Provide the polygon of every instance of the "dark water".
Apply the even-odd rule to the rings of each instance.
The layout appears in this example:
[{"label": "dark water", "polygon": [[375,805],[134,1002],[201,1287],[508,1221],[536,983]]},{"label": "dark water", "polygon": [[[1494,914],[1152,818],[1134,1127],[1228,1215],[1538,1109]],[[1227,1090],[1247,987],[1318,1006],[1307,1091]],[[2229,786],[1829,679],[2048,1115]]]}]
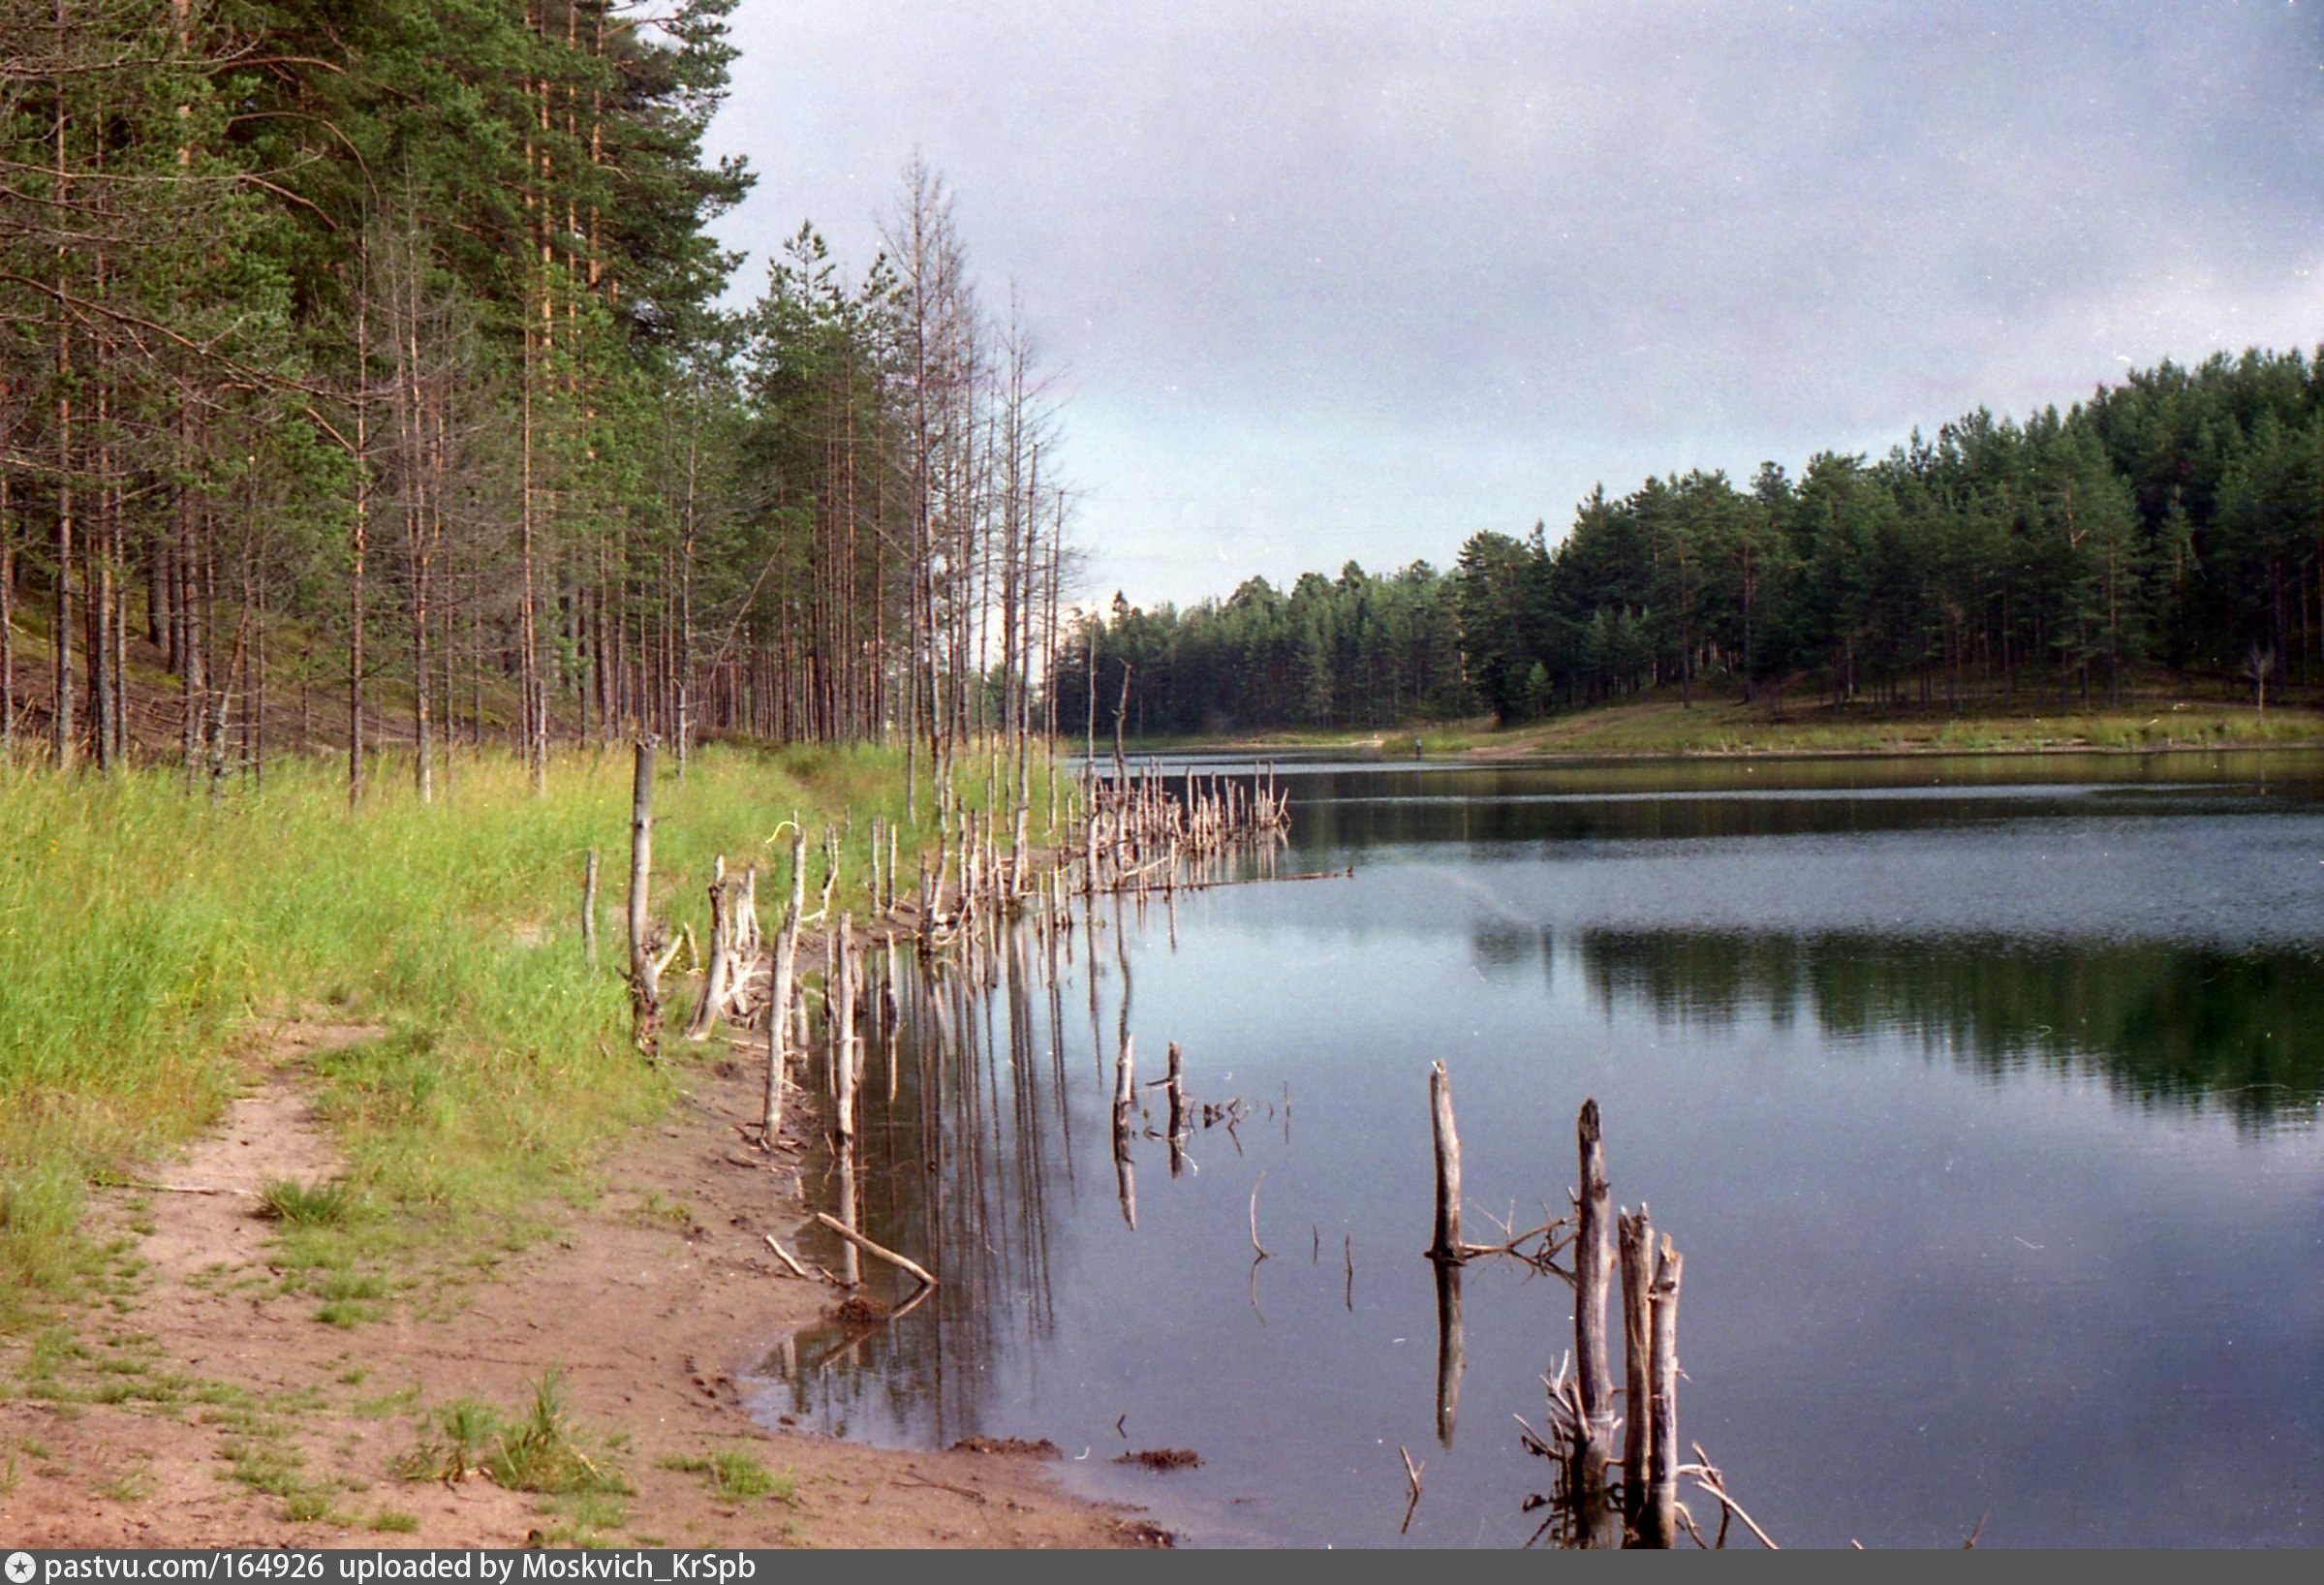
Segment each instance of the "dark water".
[{"label": "dark water", "polygon": [[[858,1204],[872,1236],[941,1264],[945,1286],[885,1333],[802,1335],[760,1387],[760,1412],[848,1435],[924,1445],[975,1433],[1054,1438],[1073,1485],[1150,1509],[1193,1544],[1520,1545],[1538,1522],[1520,1507],[1551,1473],[1519,1447],[1516,1415],[1542,1424],[1542,1375],[1570,1345],[1570,1289],[1504,1262],[1467,1269],[1456,1424],[1441,1440],[1426,1069],[1446,1062],[1463,1133],[1470,1235],[1565,1211],[1577,1106],[1599,1099],[1616,1199],[1645,1201],[1687,1256],[1679,1424],[1784,1544],[1957,1545],[1977,1524],[1996,1545],[2308,1544],[2317,1533],[2324,1445],[2324,757],[2239,757],[1561,767],[1288,766],[1296,830],[1283,871],[1355,868],[1353,879],[1237,886],[1101,914],[1050,975],[1048,948],[1021,935],[985,984],[906,994],[899,1060],[873,1059]],[[1124,1212],[1108,1136],[1112,1056],[1126,1025],[1149,1078],[1176,1040],[1196,1098],[1246,1103],[1244,1121],[1195,1134],[1179,1176],[1161,1138],[1134,1143],[1135,1229]],[[1110,1462],[1128,1448],[1193,1447],[1202,1467],[1155,1475]],[[1426,1468],[1410,1533],[1400,1445]],[[1251,1259],[1253,1189],[1265,1262]]]}]

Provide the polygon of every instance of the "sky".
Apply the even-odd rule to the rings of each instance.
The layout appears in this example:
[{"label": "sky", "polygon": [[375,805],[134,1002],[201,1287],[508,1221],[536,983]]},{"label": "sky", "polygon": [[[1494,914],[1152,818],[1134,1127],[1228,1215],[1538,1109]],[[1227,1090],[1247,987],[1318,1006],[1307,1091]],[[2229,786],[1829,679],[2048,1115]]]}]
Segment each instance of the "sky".
[{"label": "sky", "polygon": [[1595,484],[1620,497],[1652,476],[1717,468],[1743,484],[1769,459],[1795,473],[1817,451],[1878,452],[1979,406],[2018,417],[2163,360],[2324,344],[2324,1],[1685,3],[1652,0],[739,0],[732,95],[710,129],[711,152],[748,156],[758,187],[717,229],[728,246],[750,250],[735,294],[755,297],[779,244],[810,219],[852,270],[871,262],[914,151],[945,180],[983,302],[1005,312],[1013,287],[1058,402],[1086,599],[1187,606],[1258,576],[1451,563],[1474,532],[1562,534]]}]

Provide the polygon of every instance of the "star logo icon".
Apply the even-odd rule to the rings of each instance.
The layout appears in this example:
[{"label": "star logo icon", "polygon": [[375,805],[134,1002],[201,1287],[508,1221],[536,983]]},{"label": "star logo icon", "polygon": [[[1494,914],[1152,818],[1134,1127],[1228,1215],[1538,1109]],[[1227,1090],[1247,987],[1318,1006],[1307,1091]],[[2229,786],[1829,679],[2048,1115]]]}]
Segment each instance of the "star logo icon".
[{"label": "star logo icon", "polygon": [[10,1553],[6,1561],[5,1568],[6,1576],[11,1585],[26,1585],[34,1578],[38,1569],[36,1561],[30,1554],[20,1550]]}]

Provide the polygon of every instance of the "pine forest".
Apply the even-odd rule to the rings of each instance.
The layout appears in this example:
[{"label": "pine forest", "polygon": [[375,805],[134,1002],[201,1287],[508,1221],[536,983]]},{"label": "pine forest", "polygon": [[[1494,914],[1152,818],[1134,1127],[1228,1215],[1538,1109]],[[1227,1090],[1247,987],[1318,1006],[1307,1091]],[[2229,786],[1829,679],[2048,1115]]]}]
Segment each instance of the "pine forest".
[{"label": "pine forest", "polygon": [[[552,746],[649,730],[679,747],[719,732],[813,742],[897,735],[944,755],[968,731],[1030,724],[1035,663],[1057,620],[1066,500],[1041,453],[1054,420],[1022,322],[980,302],[942,177],[916,165],[901,175],[882,255],[850,272],[804,225],[746,308],[720,307],[737,264],[708,230],[755,180],[740,161],[705,162],[702,132],[729,86],[728,0],[687,0],[648,12],[594,0],[5,0],[0,261],[0,589],[8,603],[0,710],[11,743],[107,767],[133,752],[179,757],[190,778],[261,777],[268,754],[325,741],[347,752],[349,795],[361,799],[371,747],[396,744],[428,799],[462,746],[506,742],[542,778]],[[129,686],[162,672],[167,694]]]}]

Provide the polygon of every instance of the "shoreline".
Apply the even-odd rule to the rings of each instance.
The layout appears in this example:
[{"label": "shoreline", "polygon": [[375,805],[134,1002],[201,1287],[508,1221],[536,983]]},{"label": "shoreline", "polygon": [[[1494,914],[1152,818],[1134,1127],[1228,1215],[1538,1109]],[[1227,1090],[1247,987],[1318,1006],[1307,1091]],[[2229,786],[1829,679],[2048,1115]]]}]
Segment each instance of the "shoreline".
[{"label": "shoreline", "polygon": [[1447,753],[1412,755],[1364,751],[1385,746],[1368,740],[1342,744],[1293,742],[1185,744],[1154,749],[1126,748],[1126,758],[1163,762],[1180,756],[1260,758],[1343,758],[1382,764],[1520,763],[1540,765],[1702,761],[1821,761],[1859,760],[1998,759],[2093,755],[2131,758],[2177,754],[2324,753],[2324,737],[2284,741],[2113,745],[2083,742],[2030,743],[1981,747],[1927,744],[1817,748],[1666,748],[1537,749],[1524,745],[1482,744]]},{"label": "shoreline", "polygon": [[1712,748],[1565,750],[1537,751],[1514,746],[1504,749],[1480,746],[1464,752],[1462,759],[1489,761],[1523,760],[1529,762],[1683,760],[1830,761],[1843,760],[1994,759],[2093,755],[2128,758],[2170,754],[2272,753],[2309,753],[2324,751],[2324,737],[2288,741],[2195,743],[2167,741],[2148,744],[2096,744],[2086,742],[2054,742],[1996,745],[1983,747],[1933,744],[1817,748]]},{"label": "shoreline", "polygon": [[[759,1424],[738,1380],[790,1333],[828,1317],[837,1295],[788,1271],[763,1243],[814,1226],[799,1167],[821,1109],[813,1092],[794,1097],[778,1149],[759,1152],[741,1137],[763,1085],[762,1035],[715,1034],[667,1111],[611,1147],[589,1203],[550,1207],[537,1237],[485,1262],[449,1253],[438,1269],[416,1272],[387,1314],[348,1330],[319,1322],[315,1293],[275,1280],[274,1225],[252,1214],[258,1185],[333,1171],[337,1150],[302,1081],[312,1057],[378,1032],[291,1023],[229,1117],[177,1163],[151,1165],[161,1183],[100,1191],[90,1226],[115,1249],[111,1300],[60,1308],[48,1336],[9,1348],[19,1385],[0,1402],[0,1455],[15,1473],[0,1490],[0,1526],[29,1546],[357,1546],[595,1545],[1090,1548],[1170,1545],[1150,1520],[1069,1494],[1038,1454],[1001,1445],[922,1451],[882,1447]],[[592,1496],[511,1490],[439,1447],[456,1405],[518,1421],[546,1390],[575,1446],[618,1487]],[[772,1489],[740,1497],[708,1473],[724,1458],[762,1468]],[[414,1479],[415,1455],[437,1464]]]}]

